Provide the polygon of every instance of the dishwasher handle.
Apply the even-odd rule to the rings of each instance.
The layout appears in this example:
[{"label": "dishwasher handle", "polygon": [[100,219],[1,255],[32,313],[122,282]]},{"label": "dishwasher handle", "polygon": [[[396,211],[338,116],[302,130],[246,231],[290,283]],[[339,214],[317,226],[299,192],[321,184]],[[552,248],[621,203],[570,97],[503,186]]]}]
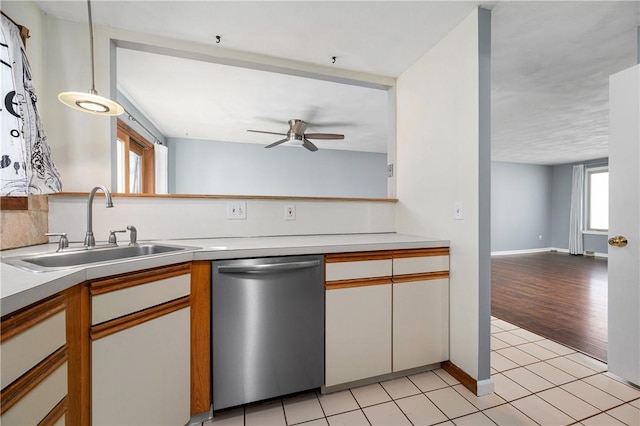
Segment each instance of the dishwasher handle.
[{"label": "dishwasher handle", "polygon": [[244,265],[234,265],[218,266],[218,272],[222,274],[224,273],[229,274],[239,274],[243,273],[248,274],[256,274],[289,271],[310,268],[318,266],[320,264],[319,260],[315,259],[316,260],[291,262],[268,264]]}]

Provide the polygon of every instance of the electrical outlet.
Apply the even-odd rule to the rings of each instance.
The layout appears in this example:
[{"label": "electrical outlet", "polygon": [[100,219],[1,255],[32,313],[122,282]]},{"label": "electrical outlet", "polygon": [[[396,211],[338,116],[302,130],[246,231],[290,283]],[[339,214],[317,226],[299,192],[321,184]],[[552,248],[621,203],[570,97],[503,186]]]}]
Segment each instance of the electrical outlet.
[{"label": "electrical outlet", "polygon": [[463,218],[463,207],[462,203],[458,202],[455,202],[454,205],[454,213],[453,215],[455,220],[462,220]]},{"label": "electrical outlet", "polygon": [[246,202],[242,201],[238,201],[234,202],[227,202],[227,219],[242,220],[246,220]]},{"label": "electrical outlet", "polygon": [[289,205],[285,205],[285,220],[294,220],[296,219],[296,215],[295,204],[287,204]]}]

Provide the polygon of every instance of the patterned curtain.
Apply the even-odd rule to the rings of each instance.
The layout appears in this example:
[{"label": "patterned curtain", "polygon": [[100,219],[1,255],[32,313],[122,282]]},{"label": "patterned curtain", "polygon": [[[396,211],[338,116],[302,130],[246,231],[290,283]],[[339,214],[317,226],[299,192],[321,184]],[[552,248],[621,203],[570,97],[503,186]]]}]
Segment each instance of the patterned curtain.
[{"label": "patterned curtain", "polygon": [[0,39],[1,79],[2,100],[1,104],[0,177],[0,195],[21,196],[59,192],[63,189],[60,176],[52,160],[50,151],[36,105],[37,101],[28,61],[18,27],[3,14]]}]

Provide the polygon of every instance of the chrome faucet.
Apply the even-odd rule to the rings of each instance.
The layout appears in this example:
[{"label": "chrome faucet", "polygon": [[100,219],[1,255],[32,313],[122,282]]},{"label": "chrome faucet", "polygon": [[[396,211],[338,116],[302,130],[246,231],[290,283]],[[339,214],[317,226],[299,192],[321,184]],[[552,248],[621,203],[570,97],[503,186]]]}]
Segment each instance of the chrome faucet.
[{"label": "chrome faucet", "polygon": [[93,188],[90,193],[87,204],[87,230],[84,241],[84,245],[89,249],[95,247],[95,240],[92,229],[92,207],[93,201],[95,194],[98,190],[102,190],[104,192],[106,199],[106,208],[112,208],[113,204],[111,195],[109,191],[105,186],[100,185]]}]

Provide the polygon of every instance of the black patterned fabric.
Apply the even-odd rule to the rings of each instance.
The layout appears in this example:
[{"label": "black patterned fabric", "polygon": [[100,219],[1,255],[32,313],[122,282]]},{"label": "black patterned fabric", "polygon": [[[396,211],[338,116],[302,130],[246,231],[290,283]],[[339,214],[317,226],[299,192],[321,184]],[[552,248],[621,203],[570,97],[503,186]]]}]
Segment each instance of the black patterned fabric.
[{"label": "black patterned fabric", "polygon": [[60,176],[51,158],[51,153],[37,109],[37,99],[28,61],[18,27],[3,15],[2,20],[2,30],[0,35],[1,85],[2,90],[0,142],[0,195],[9,195],[14,196],[60,192],[62,188]]}]

